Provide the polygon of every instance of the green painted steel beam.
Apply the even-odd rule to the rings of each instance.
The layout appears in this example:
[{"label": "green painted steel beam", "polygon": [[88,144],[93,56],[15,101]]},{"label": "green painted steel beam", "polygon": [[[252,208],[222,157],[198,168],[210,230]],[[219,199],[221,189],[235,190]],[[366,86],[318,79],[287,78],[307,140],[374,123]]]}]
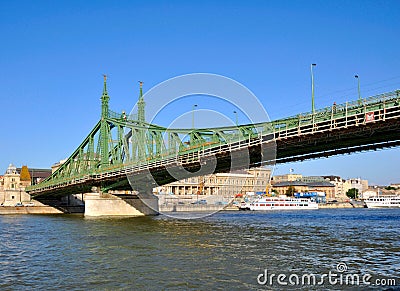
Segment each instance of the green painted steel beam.
[{"label": "green painted steel beam", "polygon": [[[336,104],[311,112],[299,114],[294,116],[269,122],[226,127],[189,129],[173,129],[146,123],[144,119],[144,103],[142,103],[138,120],[131,119],[123,114],[118,114],[109,110],[108,105],[109,100],[105,77],[103,92],[101,97],[102,107],[101,119],[80,145],[64,163],[49,177],[39,184],[28,187],[27,192],[48,187],[67,187],[70,183],[96,175],[116,171],[132,165],[139,165],[186,155],[190,153],[202,151],[206,149],[215,148],[239,141],[245,141],[263,135],[273,134],[277,136],[285,133],[313,129],[320,124],[334,124],[337,120],[353,122],[364,122],[368,112],[379,112],[383,113],[392,108],[397,108],[400,103],[400,90],[373,96],[362,100],[361,104],[357,100],[340,104]],[[143,97],[141,88],[139,102]]]}]

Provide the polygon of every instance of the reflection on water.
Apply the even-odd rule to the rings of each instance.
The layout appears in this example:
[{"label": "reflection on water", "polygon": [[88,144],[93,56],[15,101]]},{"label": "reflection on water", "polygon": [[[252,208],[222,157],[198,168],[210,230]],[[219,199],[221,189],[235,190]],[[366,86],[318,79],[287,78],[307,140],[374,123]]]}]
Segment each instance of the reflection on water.
[{"label": "reflection on water", "polygon": [[[188,290],[213,290],[217,289],[242,290],[272,289],[275,287],[257,285],[257,276],[265,270],[276,273],[321,274],[336,270],[336,266],[340,261],[347,264],[349,273],[368,273],[376,277],[396,278],[399,284],[400,254],[400,210],[349,209],[335,210],[326,210],[273,212],[224,212],[199,220],[177,220],[162,216],[157,217],[86,219],[80,216],[0,216],[0,290],[55,289],[81,290],[85,289],[108,290]],[[345,286],[324,286],[333,290],[346,289]],[[304,290],[313,289],[308,285]]]}]

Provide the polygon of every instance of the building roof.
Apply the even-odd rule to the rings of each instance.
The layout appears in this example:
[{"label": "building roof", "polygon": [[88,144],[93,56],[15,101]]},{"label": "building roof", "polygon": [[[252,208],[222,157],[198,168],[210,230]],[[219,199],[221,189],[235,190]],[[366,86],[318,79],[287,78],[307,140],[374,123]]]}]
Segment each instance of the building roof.
[{"label": "building roof", "polygon": [[[51,169],[42,169],[32,168],[28,168],[28,170],[30,174],[31,178],[46,178],[51,175],[52,171]],[[21,168],[17,168],[17,172],[19,173],[21,172]]]},{"label": "building roof", "polygon": [[280,181],[282,182],[278,182],[273,185],[275,187],[280,187],[297,186],[307,186],[308,184],[307,182],[299,181]]},{"label": "building roof", "polygon": [[6,171],[6,174],[16,174],[16,168],[13,164],[9,164],[9,165]]},{"label": "building roof", "polygon": [[335,185],[327,181],[316,181],[318,182],[313,182],[309,183],[309,186],[314,187],[335,187]]}]

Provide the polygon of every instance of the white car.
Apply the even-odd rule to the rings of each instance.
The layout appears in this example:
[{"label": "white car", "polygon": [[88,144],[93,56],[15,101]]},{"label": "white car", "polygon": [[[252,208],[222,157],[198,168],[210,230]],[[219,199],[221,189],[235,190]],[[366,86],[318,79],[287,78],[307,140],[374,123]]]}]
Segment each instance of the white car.
[{"label": "white car", "polygon": [[34,203],[35,202],[27,202],[29,203],[24,203],[24,206],[27,206],[25,207],[30,206],[35,206]]}]

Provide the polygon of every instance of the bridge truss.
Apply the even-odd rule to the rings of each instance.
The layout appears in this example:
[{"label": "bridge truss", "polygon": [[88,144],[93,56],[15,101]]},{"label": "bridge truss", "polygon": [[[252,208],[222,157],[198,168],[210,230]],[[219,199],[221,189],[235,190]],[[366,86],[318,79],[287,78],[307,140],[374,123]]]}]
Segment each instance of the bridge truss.
[{"label": "bridge truss", "polygon": [[47,195],[59,195],[88,192],[93,186],[100,187],[104,191],[115,189],[129,189],[133,182],[126,178],[132,176],[135,184],[145,184],[149,187],[166,184],[178,179],[176,175],[171,175],[171,169],[183,168],[190,172],[197,172],[206,162],[215,161],[213,171],[222,172],[232,170],[233,156],[246,157],[245,162],[237,164],[237,168],[244,166],[258,166],[268,163],[281,163],[366,150],[400,145],[400,90],[386,93],[359,100],[324,108],[311,113],[299,114],[295,116],[269,122],[228,127],[193,129],[172,129],[147,123],[144,119],[144,103],[142,89],[140,89],[137,118],[114,112],[108,109],[109,97],[104,79],[101,119],[72,155],[49,177],[41,183],[28,187],[26,191],[34,196]]}]

